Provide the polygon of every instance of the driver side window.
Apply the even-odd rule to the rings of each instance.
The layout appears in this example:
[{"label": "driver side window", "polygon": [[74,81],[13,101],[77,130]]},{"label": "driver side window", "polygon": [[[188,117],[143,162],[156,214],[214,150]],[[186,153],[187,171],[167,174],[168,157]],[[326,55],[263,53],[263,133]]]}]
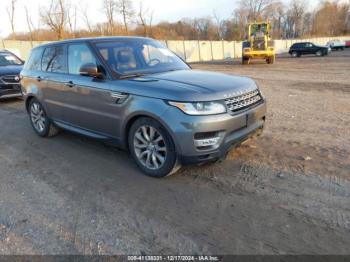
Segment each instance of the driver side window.
[{"label": "driver side window", "polygon": [[68,68],[69,74],[74,74],[79,75],[79,71],[81,66],[87,63],[90,63],[97,64],[94,56],[87,45],[85,44],[74,44],[68,46]]}]

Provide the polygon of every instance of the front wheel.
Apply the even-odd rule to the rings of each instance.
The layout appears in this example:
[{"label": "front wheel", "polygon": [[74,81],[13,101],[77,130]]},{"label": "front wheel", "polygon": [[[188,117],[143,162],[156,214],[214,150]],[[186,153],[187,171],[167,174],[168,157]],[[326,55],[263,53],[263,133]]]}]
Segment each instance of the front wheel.
[{"label": "front wheel", "polygon": [[146,117],[142,117],[135,121],[129,132],[128,141],[129,149],[139,168],[146,174],[153,177],[164,177],[173,174],[181,167],[179,163],[173,140],[165,128],[156,120]]},{"label": "front wheel", "polygon": [[244,65],[248,65],[250,62],[250,58],[248,57],[242,57],[242,64]]},{"label": "front wheel", "polygon": [[34,130],[39,136],[44,137],[50,137],[56,135],[59,131],[59,129],[52,124],[49,118],[48,118],[44,109],[40,102],[37,99],[33,98],[30,102],[28,111],[30,119],[31,124]]},{"label": "front wheel", "polygon": [[300,54],[297,52],[295,51],[294,50],[291,54],[292,57],[297,58],[295,57],[300,57]]},{"label": "front wheel", "polygon": [[266,60],[267,64],[274,64],[275,60],[275,56],[270,56],[272,57],[268,57]]}]

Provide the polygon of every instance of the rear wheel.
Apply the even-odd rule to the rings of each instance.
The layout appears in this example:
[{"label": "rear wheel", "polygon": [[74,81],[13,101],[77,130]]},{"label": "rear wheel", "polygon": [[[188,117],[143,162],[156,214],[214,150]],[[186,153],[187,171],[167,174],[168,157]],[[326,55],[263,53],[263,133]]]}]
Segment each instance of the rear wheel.
[{"label": "rear wheel", "polygon": [[31,100],[29,104],[29,110],[28,110],[32,127],[37,134],[42,137],[51,137],[56,135],[59,131],[59,129],[53,125],[47,116],[45,111],[43,107],[39,101],[37,99],[33,98]]},{"label": "rear wheel", "polygon": [[292,57],[297,58],[295,57],[300,57],[300,54],[297,52],[295,51],[294,50],[291,54]]},{"label": "rear wheel", "polygon": [[129,148],[132,155],[140,169],[146,174],[153,177],[164,177],[173,174],[181,167],[178,161],[174,143],[171,137],[163,126],[157,121],[150,118],[144,117],[135,121],[130,130],[128,140]]}]

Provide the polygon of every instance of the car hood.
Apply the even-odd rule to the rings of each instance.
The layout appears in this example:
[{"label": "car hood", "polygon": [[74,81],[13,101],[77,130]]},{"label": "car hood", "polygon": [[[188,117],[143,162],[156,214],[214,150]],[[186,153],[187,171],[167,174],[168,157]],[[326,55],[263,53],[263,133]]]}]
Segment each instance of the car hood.
[{"label": "car hood", "polygon": [[20,73],[23,68],[23,66],[21,65],[11,65],[9,66],[0,66],[0,76],[5,75],[18,75]]},{"label": "car hood", "polygon": [[[254,81],[250,78],[230,75],[219,73],[195,70],[181,70],[177,71],[174,71],[149,75],[138,78],[128,79],[129,93],[133,93],[139,95],[148,96],[163,99],[177,101],[208,101],[221,100],[230,97],[236,96],[256,89],[257,87]],[[125,83],[125,79],[121,81]]]}]

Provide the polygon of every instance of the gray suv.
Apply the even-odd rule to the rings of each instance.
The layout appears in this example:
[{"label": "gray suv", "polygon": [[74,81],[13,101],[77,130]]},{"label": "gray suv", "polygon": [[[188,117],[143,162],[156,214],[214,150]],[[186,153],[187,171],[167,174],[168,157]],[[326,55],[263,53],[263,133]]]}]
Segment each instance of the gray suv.
[{"label": "gray suv", "polygon": [[176,172],[182,164],[200,163],[213,161],[223,158],[231,147],[238,145],[248,138],[261,133],[265,122],[266,102],[255,82],[249,78],[202,71],[192,70],[190,66],[160,43],[151,39],[134,37],[111,37],[107,38],[97,38],[68,40],[43,45],[33,48],[21,74],[21,82],[32,127],[39,136],[46,137],[56,135],[60,128],[110,142],[130,151],[137,164],[145,174],[156,177],[162,177]]}]

